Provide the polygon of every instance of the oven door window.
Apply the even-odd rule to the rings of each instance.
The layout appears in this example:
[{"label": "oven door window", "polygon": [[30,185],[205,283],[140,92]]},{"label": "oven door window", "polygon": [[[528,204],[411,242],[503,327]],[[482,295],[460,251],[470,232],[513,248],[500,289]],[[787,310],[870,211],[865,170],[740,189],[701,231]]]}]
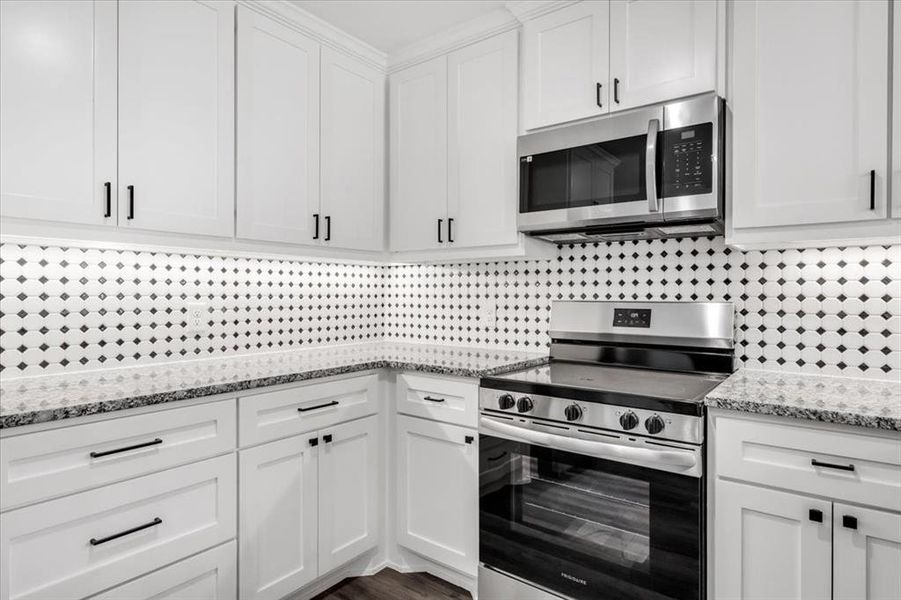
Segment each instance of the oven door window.
[{"label": "oven door window", "polygon": [[623,598],[634,600],[699,599],[701,595],[703,536],[703,480],[482,435],[480,439],[480,561],[491,566],[565,595],[580,599]]},{"label": "oven door window", "polygon": [[646,134],[632,137],[533,155],[521,159],[520,190],[521,212],[529,212],[637,202],[647,200],[645,179]]}]

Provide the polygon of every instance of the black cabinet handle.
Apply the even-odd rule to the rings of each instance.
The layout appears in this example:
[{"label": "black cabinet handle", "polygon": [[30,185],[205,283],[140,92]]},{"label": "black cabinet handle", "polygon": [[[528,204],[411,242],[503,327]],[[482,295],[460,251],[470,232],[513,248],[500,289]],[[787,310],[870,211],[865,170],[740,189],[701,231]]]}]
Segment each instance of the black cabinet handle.
[{"label": "black cabinet handle", "polygon": [[870,210],[875,210],[875,194],[876,172],[873,168],[870,172]]},{"label": "black cabinet handle", "polygon": [[297,409],[300,412],[306,412],[319,409],[337,405],[339,404],[339,401],[331,401],[331,402],[311,407],[306,407],[308,408],[301,407]]},{"label": "black cabinet handle", "polygon": [[614,79],[614,101],[618,104],[620,103],[618,93],[619,83],[619,79],[615,78]]},{"label": "black cabinet handle", "polygon": [[323,436],[323,442],[326,443],[331,443],[333,438],[331,434],[328,434]]},{"label": "black cabinet handle", "polygon": [[809,509],[809,520],[814,522],[823,523],[823,512],[818,509]]},{"label": "black cabinet handle", "polygon": [[319,219],[320,215],[318,213],[313,215],[314,219],[314,234],[313,239],[315,240],[319,239]]},{"label": "black cabinet handle", "polygon": [[324,240],[325,241],[330,241],[331,237],[331,216],[325,216],[326,226],[326,234]]},{"label": "black cabinet handle", "polygon": [[600,82],[596,83],[596,103],[599,108],[603,108],[602,102],[601,99],[602,85]]},{"label": "black cabinet handle", "polygon": [[452,228],[453,226],[454,218],[448,218],[448,240],[449,244],[454,242],[453,236],[453,232]]},{"label": "black cabinet handle", "polygon": [[843,515],[842,519],[842,523],[843,527],[850,529],[856,530],[858,527],[858,520],[856,517],[848,515]]},{"label": "black cabinet handle", "polygon": [[134,218],[135,208],[135,201],[134,186],[130,184],[127,188],[129,195],[129,209],[127,217],[130,220]]},{"label": "black cabinet handle", "polygon": [[104,217],[107,218],[111,217],[111,182],[104,182],[105,192],[105,210]]},{"label": "black cabinet handle", "polygon": [[426,396],[422,399],[429,401],[439,403],[445,402],[445,398],[435,398],[430,396]]},{"label": "black cabinet handle", "polygon": [[309,445],[313,447],[318,446],[319,440],[318,438],[310,438],[308,441]]},{"label": "black cabinet handle", "polygon": [[154,440],[120,448],[104,451],[93,451],[88,455],[92,458],[96,458],[143,448],[161,444],[163,443],[163,439],[157,438]]},{"label": "black cabinet handle", "polygon": [[472,436],[465,436],[464,440],[466,444],[472,444],[474,440],[474,437]]},{"label": "black cabinet handle", "polygon": [[96,546],[149,528],[158,525],[162,523],[162,519],[156,516],[152,521],[112,535],[101,538],[92,538],[88,541],[92,546]]},{"label": "black cabinet handle", "polygon": [[811,465],[816,467],[820,467],[853,472],[856,470],[853,464],[845,465],[841,465],[832,463],[822,462],[816,459],[811,459]]},{"label": "black cabinet handle", "polygon": [[437,235],[438,243],[443,243],[442,236],[442,231],[443,219],[438,219],[437,222]]}]

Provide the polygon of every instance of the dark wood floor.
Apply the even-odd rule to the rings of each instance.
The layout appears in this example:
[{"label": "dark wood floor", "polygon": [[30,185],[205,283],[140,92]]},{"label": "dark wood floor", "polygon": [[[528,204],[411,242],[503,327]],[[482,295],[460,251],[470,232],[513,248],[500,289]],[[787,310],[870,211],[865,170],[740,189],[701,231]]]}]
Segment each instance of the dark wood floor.
[{"label": "dark wood floor", "polygon": [[471,596],[467,591],[426,573],[414,573],[404,574],[387,568],[372,576],[346,579],[311,600],[470,600]]}]

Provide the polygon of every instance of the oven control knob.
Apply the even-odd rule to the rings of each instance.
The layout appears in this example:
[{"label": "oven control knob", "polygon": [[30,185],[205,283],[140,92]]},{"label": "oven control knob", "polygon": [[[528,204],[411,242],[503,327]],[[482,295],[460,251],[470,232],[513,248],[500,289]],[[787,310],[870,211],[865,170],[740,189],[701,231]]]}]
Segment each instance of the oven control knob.
[{"label": "oven control knob", "polygon": [[564,409],[564,414],[567,421],[577,421],[581,419],[583,412],[579,406],[575,404],[571,404]]},{"label": "oven control knob", "polygon": [[502,394],[498,399],[498,407],[503,410],[507,410],[512,408],[515,406],[516,402],[511,394]]},{"label": "oven control knob", "polygon": [[662,432],[665,426],[665,424],[662,418],[656,415],[655,415],[648,418],[645,422],[645,426],[648,432],[653,435]]},{"label": "oven control knob", "polygon": [[518,412],[523,413],[530,412],[533,408],[533,401],[528,397],[520,397],[517,403],[517,408]]},{"label": "oven control knob", "polygon": [[622,414],[619,419],[620,424],[624,430],[630,430],[635,428],[639,424],[639,420],[637,415],[633,411],[629,411]]}]

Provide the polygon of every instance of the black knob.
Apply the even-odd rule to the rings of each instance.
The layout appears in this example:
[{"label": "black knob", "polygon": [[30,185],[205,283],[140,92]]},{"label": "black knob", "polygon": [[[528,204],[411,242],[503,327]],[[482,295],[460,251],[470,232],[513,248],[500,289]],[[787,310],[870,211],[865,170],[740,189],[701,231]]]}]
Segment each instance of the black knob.
[{"label": "black knob", "polygon": [[567,421],[578,421],[582,416],[582,410],[579,406],[575,404],[571,404],[565,408],[564,413],[565,417]]},{"label": "black knob", "polygon": [[516,404],[515,400],[511,394],[502,394],[498,399],[498,407],[503,410],[507,410],[513,408]]},{"label": "black knob", "polygon": [[518,412],[523,413],[530,412],[533,408],[533,401],[528,397],[521,397],[517,402],[517,408]]},{"label": "black knob", "polygon": [[656,415],[655,415],[648,418],[645,422],[645,426],[648,432],[653,435],[662,432],[665,426],[665,424],[662,418]]},{"label": "black knob", "polygon": [[639,420],[636,414],[632,411],[628,411],[620,416],[619,421],[624,430],[630,430],[634,428],[639,424]]}]

